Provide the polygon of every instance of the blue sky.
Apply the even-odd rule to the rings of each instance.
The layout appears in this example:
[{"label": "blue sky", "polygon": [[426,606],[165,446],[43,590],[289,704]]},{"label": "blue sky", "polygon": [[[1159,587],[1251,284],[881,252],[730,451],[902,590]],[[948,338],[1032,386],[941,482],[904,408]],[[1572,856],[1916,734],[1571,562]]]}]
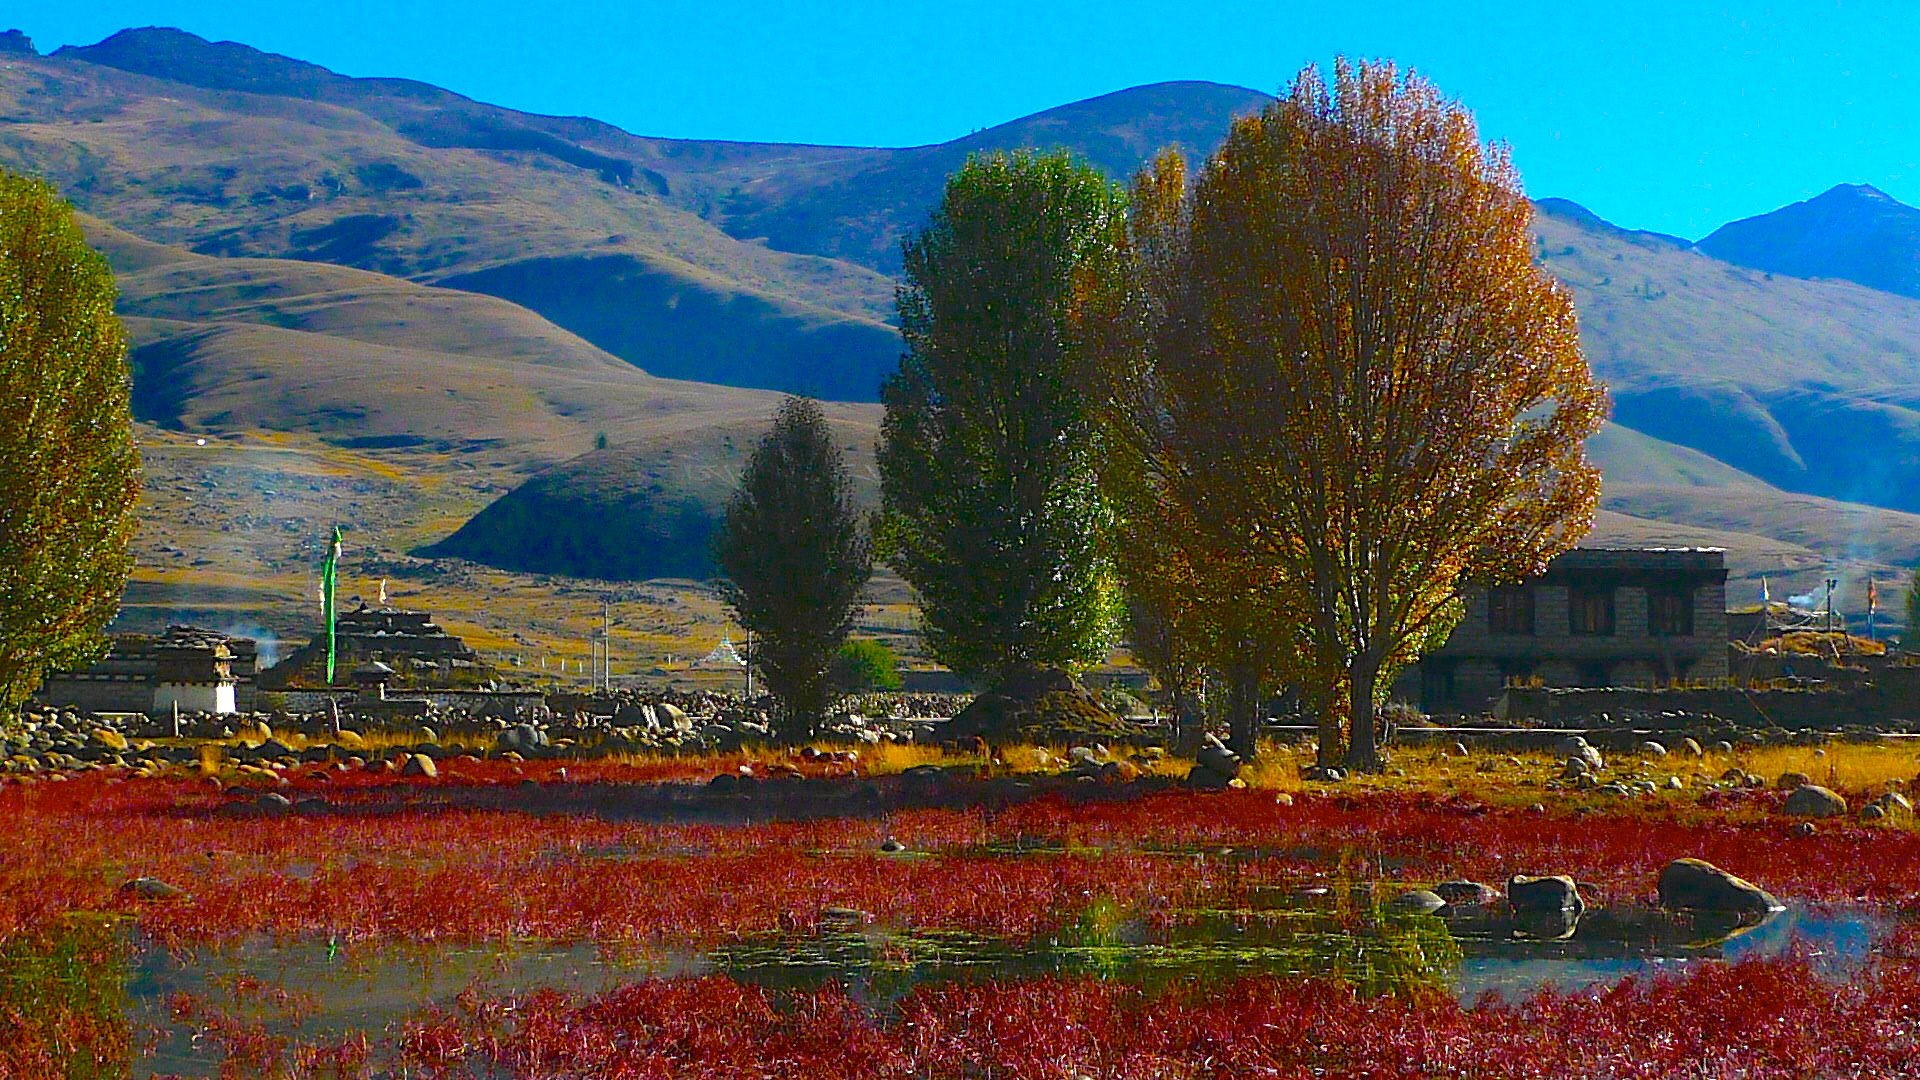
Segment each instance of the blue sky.
[{"label": "blue sky", "polygon": [[1920,205],[1920,12],[1917,0],[1804,0],[1800,2],[1418,3],[1049,3],[789,3],[724,0],[606,3],[404,0],[279,4],[201,0],[29,0],[0,11],[0,28],[17,24],[42,48],[93,42],[124,26],[169,25],[314,61],[347,74],[409,76],[515,109],[593,116],[648,135],[886,145],[937,142],[1054,105],[1154,80],[1205,79],[1276,91],[1304,64],[1343,55],[1390,57],[1422,71],[1477,112],[1484,134],[1510,142],[1532,195],[1571,197],[1617,223],[1697,238],[1725,221],[1772,209],[1842,182],[1866,182]]}]

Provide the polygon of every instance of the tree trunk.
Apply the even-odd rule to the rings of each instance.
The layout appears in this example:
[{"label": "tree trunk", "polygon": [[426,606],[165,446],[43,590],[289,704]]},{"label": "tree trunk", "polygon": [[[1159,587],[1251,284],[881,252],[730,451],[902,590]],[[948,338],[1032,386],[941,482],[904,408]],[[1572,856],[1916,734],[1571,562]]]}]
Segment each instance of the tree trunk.
[{"label": "tree trunk", "polygon": [[1374,692],[1377,675],[1377,665],[1368,659],[1360,659],[1352,668],[1350,682],[1350,732],[1348,745],[1347,764],[1352,771],[1377,773],[1383,770],[1384,764],[1378,745],[1374,699]]},{"label": "tree trunk", "polygon": [[1174,691],[1171,699],[1172,747],[1177,753],[1190,754],[1197,749],[1204,730],[1204,719],[1198,706],[1197,695],[1187,688],[1181,688]]},{"label": "tree trunk", "polygon": [[1340,767],[1344,764],[1345,737],[1343,727],[1344,702],[1338,688],[1314,695],[1309,706],[1316,711],[1317,735],[1316,764],[1324,768]]},{"label": "tree trunk", "polygon": [[1259,689],[1257,677],[1245,669],[1231,673],[1229,691],[1229,712],[1230,748],[1246,760],[1252,760],[1257,754],[1256,740],[1259,705]]}]

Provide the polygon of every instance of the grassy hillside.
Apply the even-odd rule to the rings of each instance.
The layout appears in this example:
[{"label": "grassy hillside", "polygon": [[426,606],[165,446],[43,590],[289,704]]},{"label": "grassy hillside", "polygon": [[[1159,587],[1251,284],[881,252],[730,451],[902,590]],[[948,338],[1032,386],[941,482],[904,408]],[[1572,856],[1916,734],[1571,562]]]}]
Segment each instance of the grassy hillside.
[{"label": "grassy hillside", "polygon": [[1845,282],[1800,280],[1730,265],[1658,235],[1618,230],[1565,203],[1547,205],[1538,220],[1539,258],[1573,292],[1580,312],[1583,343],[1595,370],[1613,389],[1616,422],[1668,442],[1686,446],[1785,490],[1908,510],[1920,507],[1920,301]]},{"label": "grassy hillside", "polygon": [[459,139],[439,129],[457,117],[509,115],[412,84],[313,76],[351,92],[323,93],[297,78],[285,83],[249,70],[251,49],[215,46],[173,31],[119,34],[104,45],[0,66],[0,165],[46,175],[90,213],[141,236],[213,255],[288,258],[352,266],[427,284],[459,278],[469,290],[564,268],[546,289],[513,288],[513,298],[538,307],[590,292],[603,311],[595,320],[556,319],[605,338],[595,344],[656,374],[735,383],[755,373],[746,365],[713,364],[711,351],[690,347],[719,333],[740,356],[776,355],[800,370],[831,369],[844,363],[868,376],[893,359],[895,337],[882,321],[890,306],[891,284],[864,267],[740,243],[706,220],[662,197],[643,171],[612,168],[598,154],[552,133],[538,139]]},{"label": "grassy hillside", "polygon": [[[1069,146],[1119,177],[1167,142],[1203,152],[1261,94],[1209,83],[1160,83],[1069,105],[935,146],[891,150],[647,139],[591,120],[518,114],[407,80],[346,78],[302,62],[170,31],[137,31],[49,58],[14,52],[0,69],[0,165],[45,173],[95,216],[89,232],[116,265],[137,347],[136,405],[157,438],[209,435],[219,447],[247,446],[248,471],[195,474],[203,447],[173,441],[149,512],[159,531],[142,556],[161,575],[236,575],[298,598],[285,567],[245,549],[318,533],[339,512],[380,517],[370,548],[400,573],[447,581],[457,563],[409,561],[413,549],[479,557],[529,573],[702,574],[712,515],[776,399],[757,386],[869,401],[900,347],[888,319],[896,243],[931,207],[945,174],[975,149]],[[1742,590],[1759,574],[1818,576],[1828,564],[1875,573],[1920,553],[1905,540],[1910,514],[1866,512],[1859,502],[1920,511],[1920,302],[1842,281],[1808,281],[1720,262],[1676,238],[1618,229],[1566,201],[1542,202],[1539,259],[1575,292],[1590,358],[1615,392],[1617,422],[1592,447],[1609,478],[1599,540],[1727,545]],[[833,409],[859,473],[869,470],[878,407],[852,403]],[[217,506],[240,475],[250,496]],[[267,464],[301,461],[283,483]],[[310,485],[305,474],[355,475]]]}]

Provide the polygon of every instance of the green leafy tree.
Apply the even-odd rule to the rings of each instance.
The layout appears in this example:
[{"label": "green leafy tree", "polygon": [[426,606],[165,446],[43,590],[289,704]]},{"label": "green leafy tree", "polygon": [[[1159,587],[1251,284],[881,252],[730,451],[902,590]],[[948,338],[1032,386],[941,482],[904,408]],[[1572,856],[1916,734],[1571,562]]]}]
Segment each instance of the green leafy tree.
[{"label": "green leafy tree", "polygon": [[139,487],[139,459],[132,432],[126,334],[114,312],[115,284],[106,260],[88,247],[70,206],[45,182],[0,171],[0,716],[9,715],[38,685],[46,669],[84,663],[98,655],[132,565],[129,548]]},{"label": "green leafy tree", "polygon": [[729,502],[716,541],[716,562],[725,576],[720,587],[738,622],[753,634],[750,660],[779,704],[779,733],[791,741],[810,737],[836,695],[831,676],[836,655],[849,632],[872,568],[869,547],[843,457],[818,403],[791,396],[783,402],[772,427],[747,462],[739,487]]},{"label": "green leafy tree", "polygon": [[840,647],[835,663],[835,684],[845,692],[887,691],[899,691],[903,685],[897,654],[884,643],[873,639],[848,640]]},{"label": "green leafy tree", "polygon": [[1069,367],[1068,321],[1076,268],[1091,250],[1113,246],[1123,224],[1123,195],[1097,172],[1063,154],[976,155],[951,177],[930,224],[907,241],[897,305],[907,353],[882,390],[886,411],[878,457],[883,496],[882,539],[887,561],[917,590],[928,647],[940,661],[966,677],[989,680],[1017,666],[1065,666],[1096,661],[1112,646],[1121,612],[1114,572],[1102,541],[1110,520],[1096,480],[1097,454],[1088,412]]}]

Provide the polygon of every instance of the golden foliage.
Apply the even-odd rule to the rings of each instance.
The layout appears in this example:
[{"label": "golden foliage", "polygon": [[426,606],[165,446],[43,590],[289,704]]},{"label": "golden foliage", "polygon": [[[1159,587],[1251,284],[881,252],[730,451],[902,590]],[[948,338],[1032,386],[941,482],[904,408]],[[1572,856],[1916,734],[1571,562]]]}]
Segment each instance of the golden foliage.
[{"label": "golden foliage", "polygon": [[1580,352],[1572,299],[1531,259],[1530,208],[1504,148],[1481,143],[1470,114],[1425,81],[1386,64],[1339,62],[1331,87],[1311,67],[1263,113],[1238,120],[1222,147],[1191,178],[1178,156],[1164,153],[1135,180],[1129,244],[1080,281],[1089,373],[1112,446],[1109,483],[1136,498],[1131,513],[1144,529],[1175,530],[1198,594],[1237,604],[1264,624],[1243,635],[1301,688],[1348,701],[1355,764],[1374,766],[1372,708],[1384,681],[1451,628],[1463,584],[1507,582],[1537,573],[1591,528],[1600,481],[1582,446],[1605,420],[1607,400]]}]

